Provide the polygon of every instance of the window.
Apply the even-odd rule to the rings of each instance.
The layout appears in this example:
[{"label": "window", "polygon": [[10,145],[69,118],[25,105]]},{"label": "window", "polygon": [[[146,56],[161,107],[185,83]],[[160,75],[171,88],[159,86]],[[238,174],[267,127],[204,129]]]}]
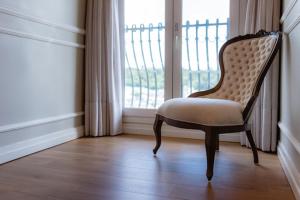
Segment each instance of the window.
[{"label": "window", "polygon": [[125,108],[156,108],[164,102],[164,100],[176,97],[188,96],[192,92],[209,89],[216,85],[220,77],[220,69],[218,63],[218,52],[223,43],[227,40],[229,27],[229,0],[149,0],[125,0],[125,66],[125,82],[124,86],[125,94]]},{"label": "window", "polygon": [[151,108],[155,108],[164,102],[165,80],[165,64],[164,62],[165,58],[165,29],[164,25],[165,19],[165,2],[161,0],[125,0],[125,63],[125,107]]}]

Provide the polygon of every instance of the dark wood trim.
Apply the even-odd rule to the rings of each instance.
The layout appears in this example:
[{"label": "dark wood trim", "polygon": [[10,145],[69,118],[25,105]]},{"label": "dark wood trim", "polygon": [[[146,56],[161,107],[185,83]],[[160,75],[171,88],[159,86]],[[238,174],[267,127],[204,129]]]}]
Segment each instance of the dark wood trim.
[{"label": "dark wood trim", "polygon": [[216,137],[216,151],[219,151],[219,134],[217,134]]},{"label": "dark wood trim", "polygon": [[205,146],[206,150],[207,164],[207,170],[206,175],[209,182],[212,179],[213,175],[214,161],[215,157],[216,145],[217,140],[216,138],[217,134],[210,129],[205,134]]},{"label": "dark wood trim", "polygon": [[258,155],[256,145],[253,139],[252,135],[251,130],[247,130],[246,133],[246,135],[250,144],[253,154],[254,162],[256,164],[258,164],[259,160],[258,159]]},{"label": "dark wood trim", "polygon": [[161,143],[161,129],[163,121],[163,120],[158,117],[156,117],[155,120],[153,127],[154,132],[156,137],[156,145],[154,149],[153,150],[154,155],[156,155],[157,152],[160,147]]},{"label": "dark wood trim", "polygon": [[207,158],[207,177],[210,182],[213,175],[213,171],[214,159],[215,151],[218,150],[218,140],[219,134],[238,132],[246,131],[246,134],[252,149],[255,164],[259,163],[258,162],[258,158],[257,149],[251,133],[250,126],[248,123],[248,120],[253,108],[255,102],[257,98],[262,84],[266,74],[272,64],[272,62],[276,55],[281,45],[282,36],[280,32],[266,32],[262,30],[255,34],[250,34],[242,36],[239,36],[227,41],[222,47],[220,51],[219,57],[221,72],[221,76],[220,80],[216,86],[210,90],[197,92],[190,95],[189,97],[197,97],[213,93],[217,91],[221,87],[224,77],[224,71],[223,53],[227,46],[235,42],[255,38],[264,37],[268,36],[273,35],[277,36],[277,40],[274,48],[272,53],[269,57],[255,85],[252,95],[243,111],[244,124],[239,125],[223,126],[212,126],[181,121],[170,119],[158,114],[156,116],[155,122],[153,126],[156,138],[156,145],[153,151],[155,155],[160,147],[161,141],[161,127],[163,122],[165,122],[169,125],[180,128],[201,130],[205,132],[205,142]]},{"label": "dark wood trim", "polygon": [[162,121],[171,126],[173,126],[179,128],[188,129],[201,130],[205,132],[211,129],[219,134],[228,133],[239,132],[247,130],[247,124],[238,125],[226,126],[210,126],[199,124],[187,122],[185,122],[164,117],[164,116],[158,114],[156,115],[156,119],[154,125],[155,127],[156,121]]}]

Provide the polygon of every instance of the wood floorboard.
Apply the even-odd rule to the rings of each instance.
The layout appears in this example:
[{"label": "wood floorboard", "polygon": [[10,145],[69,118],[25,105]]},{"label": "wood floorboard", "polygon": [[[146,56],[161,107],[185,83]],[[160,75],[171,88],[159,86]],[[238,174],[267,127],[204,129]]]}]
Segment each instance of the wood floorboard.
[{"label": "wood floorboard", "polygon": [[283,200],[295,199],[277,157],[273,154],[259,153],[260,159],[260,166],[253,165],[252,151],[235,143],[221,142],[220,151],[216,153],[215,172],[212,182],[208,183],[205,175],[206,165],[205,149],[202,141],[187,139],[163,138],[163,144],[156,157],[152,156],[152,149],[154,145],[154,138],[149,136],[123,135],[114,137],[94,138],[82,138],[8,163],[0,166],[0,200],[22,199],[29,200],[43,199],[56,200],[87,200],[100,199],[133,200],[137,199],[141,200],[188,199],[192,200],[211,199],[240,199]]}]

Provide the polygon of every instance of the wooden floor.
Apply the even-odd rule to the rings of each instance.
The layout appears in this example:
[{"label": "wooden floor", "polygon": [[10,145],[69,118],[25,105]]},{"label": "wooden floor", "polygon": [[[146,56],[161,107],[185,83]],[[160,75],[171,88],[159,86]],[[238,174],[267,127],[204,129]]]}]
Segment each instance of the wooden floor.
[{"label": "wooden floor", "polygon": [[208,183],[205,175],[206,167],[205,151],[203,142],[196,140],[190,140],[163,138],[163,143],[156,158],[152,154],[152,148],[154,144],[154,137],[125,135],[115,137],[79,139],[23,158],[0,166],[0,200],[7,200],[93,200],[97,199],[114,200],[130,200],[193,199],[197,200],[206,199],[273,200],[284,200],[295,199],[276,155],[260,153],[260,167],[253,164],[251,151],[233,143],[221,143],[220,152],[216,154],[215,173],[212,182]]}]

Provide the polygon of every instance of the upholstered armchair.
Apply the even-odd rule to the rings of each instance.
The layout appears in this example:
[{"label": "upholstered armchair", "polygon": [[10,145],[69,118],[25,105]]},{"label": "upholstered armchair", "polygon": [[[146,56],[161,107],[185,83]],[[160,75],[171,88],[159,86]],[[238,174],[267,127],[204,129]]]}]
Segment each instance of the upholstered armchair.
[{"label": "upholstered armchair", "polygon": [[236,37],[226,42],[220,50],[219,57],[221,72],[221,76],[220,80],[216,86],[210,90],[197,92],[192,94],[187,98],[176,98],[166,101],[159,107],[154,124],[154,130],[156,138],[156,145],[152,152],[156,154],[161,144],[161,127],[163,123],[180,128],[201,130],[205,132],[205,142],[207,162],[207,167],[206,176],[210,182],[213,175],[213,171],[215,151],[219,148],[219,134],[221,134],[245,131],[253,153],[254,159],[254,163],[258,163],[258,156],[256,146],[252,136],[248,121],[256,99],[265,76],[271,65],[274,58],[280,47],[281,41],[281,33],[277,32],[266,32],[262,30],[255,34],[250,34]]}]

